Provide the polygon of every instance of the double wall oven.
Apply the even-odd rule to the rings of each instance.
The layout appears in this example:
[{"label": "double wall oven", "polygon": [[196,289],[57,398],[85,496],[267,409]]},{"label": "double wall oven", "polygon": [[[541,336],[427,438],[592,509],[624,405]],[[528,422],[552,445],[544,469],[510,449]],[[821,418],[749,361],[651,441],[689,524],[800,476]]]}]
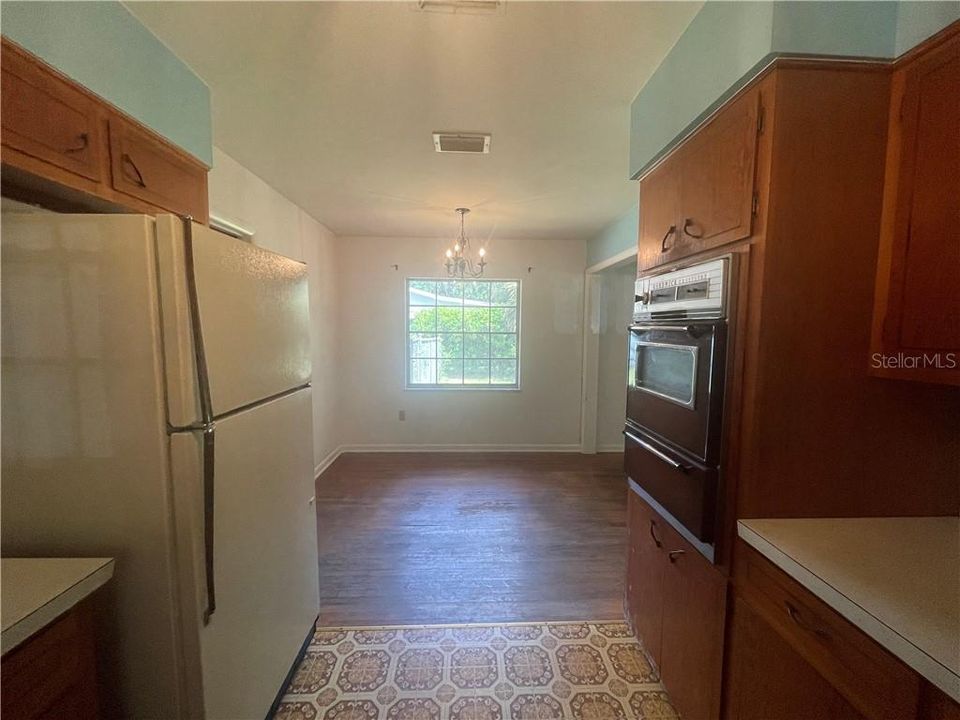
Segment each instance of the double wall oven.
[{"label": "double wall oven", "polygon": [[712,561],[718,513],[721,432],[725,375],[727,369],[728,321],[735,257],[729,256],[657,275],[643,276],[636,281],[634,321],[630,328],[625,443],[625,467],[627,475],[643,497],[666,516],[672,525]]}]

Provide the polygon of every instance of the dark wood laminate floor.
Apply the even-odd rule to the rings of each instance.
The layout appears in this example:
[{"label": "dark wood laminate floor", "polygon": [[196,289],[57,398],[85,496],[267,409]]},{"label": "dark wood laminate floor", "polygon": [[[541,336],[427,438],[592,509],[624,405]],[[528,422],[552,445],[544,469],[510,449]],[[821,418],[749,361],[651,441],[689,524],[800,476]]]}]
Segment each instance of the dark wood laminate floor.
[{"label": "dark wood laminate floor", "polygon": [[620,455],[461,453],[344,454],[316,481],[320,584],[320,623],[324,626],[566,620],[622,620],[626,545],[625,512],[627,491]]}]

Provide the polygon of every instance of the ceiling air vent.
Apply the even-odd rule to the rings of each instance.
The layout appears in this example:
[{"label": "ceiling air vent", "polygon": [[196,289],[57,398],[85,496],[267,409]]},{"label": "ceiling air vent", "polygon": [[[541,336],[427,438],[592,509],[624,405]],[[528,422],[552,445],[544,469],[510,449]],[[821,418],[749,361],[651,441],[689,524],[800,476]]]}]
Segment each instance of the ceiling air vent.
[{"label": "ceiling air vent", "polygon": [[443,153],[467,153],[486,154],[490,152],[491,134],[469,133],[433,132],[433,139],[436,152]]}]

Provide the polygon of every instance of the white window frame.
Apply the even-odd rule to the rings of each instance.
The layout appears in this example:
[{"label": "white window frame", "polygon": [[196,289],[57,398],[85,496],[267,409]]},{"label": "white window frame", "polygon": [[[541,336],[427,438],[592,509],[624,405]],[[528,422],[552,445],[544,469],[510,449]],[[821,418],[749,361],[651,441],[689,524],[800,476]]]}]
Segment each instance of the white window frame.
[{"label": "white window frame", "polygon": [[[519,391],[521,387],[522,367],[521,363],[522,351],[522,336],[521,311],[523,287],[522,279],[514,278],[460,278],[416,276],[404,278],[403,286],[404,300],[403,304],[404,378],[405,390],[422,391]],[[475,281],[492,282],[506,282],[517,283],[516,322],[516,344],[517,348],[516,367],[516,384],[448,383],[425,384],[421,383],[413,384],[410,380],[410,319],[410,296],[409,289],[410,283],[415,281],[436,282],[448,282],[452,281],[465,282]],[[488,331],[488,334],[499,334]]]}]

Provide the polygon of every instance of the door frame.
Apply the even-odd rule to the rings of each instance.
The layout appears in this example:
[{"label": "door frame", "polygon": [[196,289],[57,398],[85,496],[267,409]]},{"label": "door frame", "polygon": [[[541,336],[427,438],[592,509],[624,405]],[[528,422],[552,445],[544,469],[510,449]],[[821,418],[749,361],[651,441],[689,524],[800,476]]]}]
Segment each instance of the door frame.
[{"label": "door frame", "polygon": [[595,454],[597,450],[597,430],[599,375],[599,336],[600,332],[599,297],[600,280],[598,274],[637,256],[637,247],[632,247],[625,250],[586,268],[584,278],[584,292],[582,356],[580,450],[581,454]]}]

